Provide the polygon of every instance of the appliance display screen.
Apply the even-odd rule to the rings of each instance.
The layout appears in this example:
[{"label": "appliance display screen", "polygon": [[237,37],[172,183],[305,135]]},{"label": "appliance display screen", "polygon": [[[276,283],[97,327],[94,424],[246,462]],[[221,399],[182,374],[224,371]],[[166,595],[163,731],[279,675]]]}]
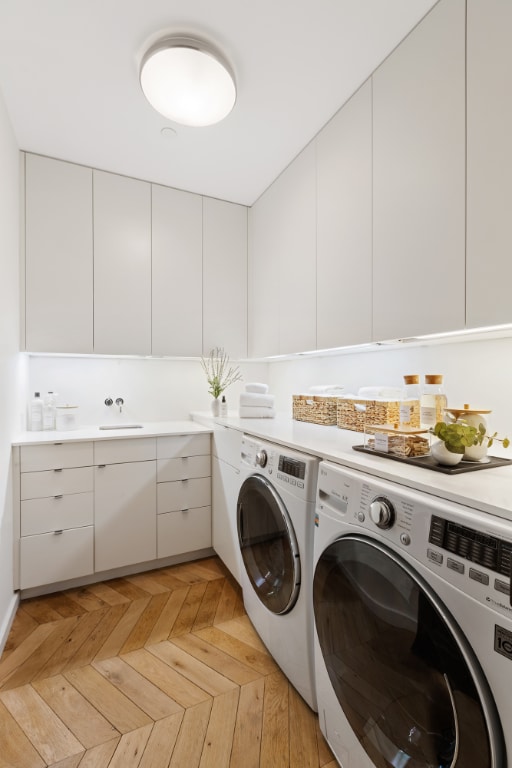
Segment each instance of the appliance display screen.
[{"label": "appliance display screen", "polygon": [[283,472],[283,473],[303,480],[305,477],[305,462],[300,461],[280,454],[279,459],[279,471]]}]

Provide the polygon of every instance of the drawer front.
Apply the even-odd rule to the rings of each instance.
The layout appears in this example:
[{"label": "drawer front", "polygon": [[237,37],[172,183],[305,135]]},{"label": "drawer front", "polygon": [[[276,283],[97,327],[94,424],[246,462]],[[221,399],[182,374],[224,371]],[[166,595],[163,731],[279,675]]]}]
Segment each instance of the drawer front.
[{"label": "drawer front", "polygon": [[31,499],[35,498],[88,492],[94,490],[94,481],[93,466],[80,468],[21,473],[21,500]]},{"label": "drawer front", "polygon": [[174,511],[207,506],[211,504],[211,479],[208,477],[180,481],[160,483],[157,484],[157,510],[158,514]]},{"label": "drawer front", "polygon": [[211,547],[212,542],[211,529],[211,508],[207,506],[202,508],[192,508],[185,511],[177,511],[164,514],[158,516],[158,558],[183,554]]},{"label": "drawer front", "polygon": [[189,456],[201,455],[210,453],[210,433],[206,434],[197,434],[183,435],[163,436],[157,438],[157,458],[175,458]]},{"label": "drawer front", "polygon": [[192,478],[209,477],[211,474],[211,460],[209,455],[200,455],[169,459],[159,459],[157,462],[157,482],[165,482],[183,480]]},{"label": "drawer front", "polygon": [[73,528],[85,527],[94,523],[94,497],[92,492],[84,493],[28,499],[21,502],[21,536],[26,536]]},{"label": "drawer front", "polygon": [[39,471],[60,468],[78,467],[89,466],[93,464],[93,442],[63,442],[43,445],[22,446],[20,450],[20,464],[21,472]]},{"label": "drawer front", "polygon": [[123,463],[141,461],[147,461],[156,459],[156,442],[155,438],[126,438],[122,439],[97,441],[94,444],[94,465]]},{"label": "drawer front", "polygon": [[25,537],[20,540],[20,585],[22,589],[64,581],[93,573],[93,526],[66,530],[59,534],[49,533]]}]

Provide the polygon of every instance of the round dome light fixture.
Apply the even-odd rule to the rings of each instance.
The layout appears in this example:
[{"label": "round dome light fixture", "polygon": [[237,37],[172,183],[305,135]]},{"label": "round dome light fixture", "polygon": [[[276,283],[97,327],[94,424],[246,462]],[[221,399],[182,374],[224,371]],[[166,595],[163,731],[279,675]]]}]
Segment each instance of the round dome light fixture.
[{"label": "round dome light fixture", "polygon": [[233,75],[228,65],[217,51],[207,43],[186,37],[170,37],[160,41],[150,48],[142,59],[140,74],[140,83],[145,96],[154,109],[172,121],[184,125],[198,127],[209,126],[221,121],[231,112],[236,100],[236,89]]}]

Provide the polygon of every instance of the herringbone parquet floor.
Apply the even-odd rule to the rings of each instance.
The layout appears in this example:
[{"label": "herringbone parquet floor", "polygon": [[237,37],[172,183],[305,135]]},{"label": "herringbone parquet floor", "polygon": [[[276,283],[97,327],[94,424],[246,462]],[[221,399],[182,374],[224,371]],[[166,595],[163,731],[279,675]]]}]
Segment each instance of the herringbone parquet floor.
[{"label": "herringbone parquet floor", "polygon": [[0,662],[0,768],[232,768],[335,768],[336,764],[319,730],[317,717],[290,685],[264,647],[244,612],[240,589],[217,558],[210,558],[22,601]]}]

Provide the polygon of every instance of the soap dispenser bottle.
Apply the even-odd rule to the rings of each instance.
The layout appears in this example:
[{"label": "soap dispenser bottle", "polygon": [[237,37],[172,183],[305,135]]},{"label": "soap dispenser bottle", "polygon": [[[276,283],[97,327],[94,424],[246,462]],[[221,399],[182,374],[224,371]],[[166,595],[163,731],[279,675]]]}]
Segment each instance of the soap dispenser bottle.
[{"label": "soap dispenser bottle", "polygon": [[30,406],[30,431],[38,431],[43,429],[43,402],[40,396],[40,392],[35,392],[32,400]]},{"label": "soap dispenser bottle", "polygon": [[220,416],[223,417],[227,417],[228,413],[228,409],[227,402],[225,396],[226,395],[223,395],[221,400],[220,409]]}]

